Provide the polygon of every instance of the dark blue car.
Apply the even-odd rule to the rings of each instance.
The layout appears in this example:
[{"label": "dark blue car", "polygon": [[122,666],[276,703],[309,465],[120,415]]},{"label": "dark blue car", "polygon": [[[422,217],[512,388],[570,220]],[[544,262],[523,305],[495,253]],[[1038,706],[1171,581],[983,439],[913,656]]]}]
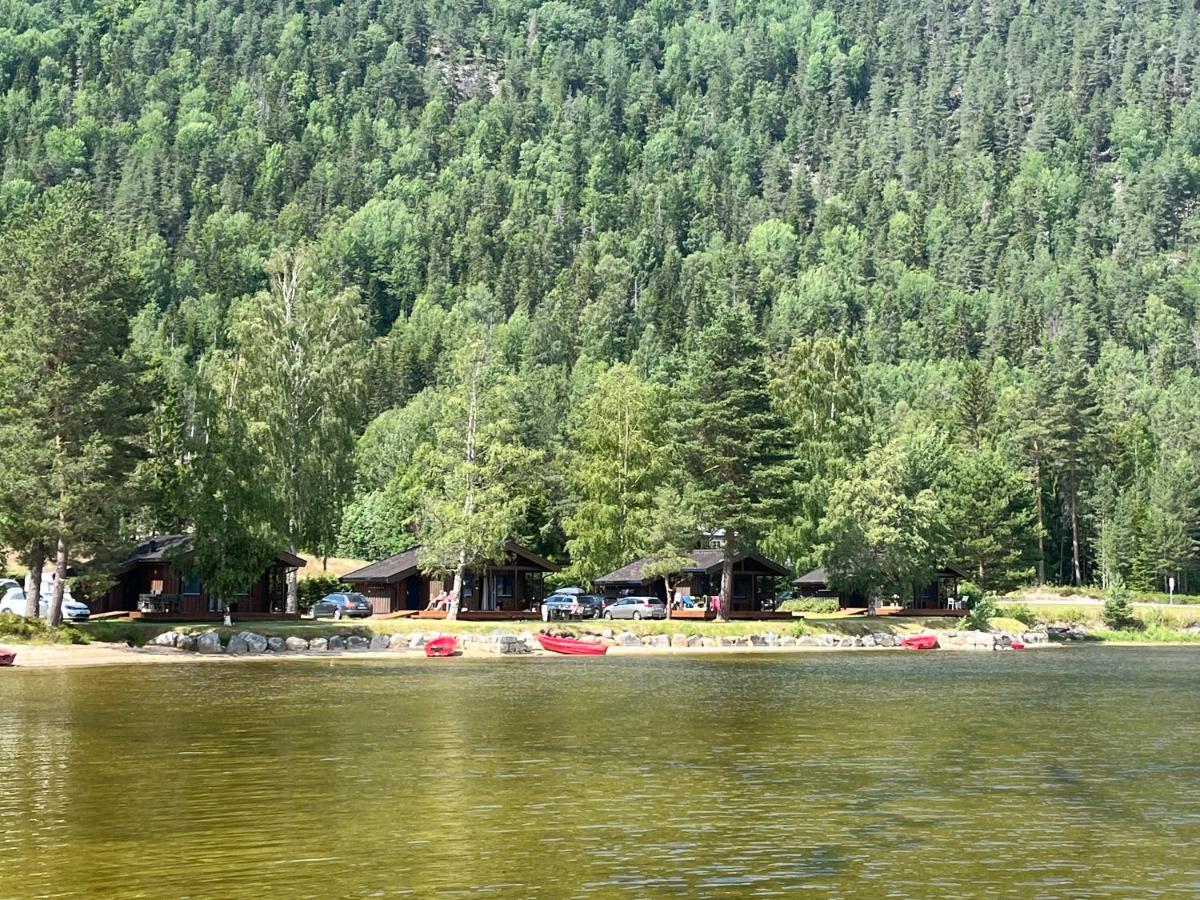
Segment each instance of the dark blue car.
[{"label": "dark blue car", "polygon": [[337,618],[339,610],[341,618],[364,618],[372,615],[373,607],[366,596],[357,592],[328,594],[311,607],[312,618],[330,617]]}]

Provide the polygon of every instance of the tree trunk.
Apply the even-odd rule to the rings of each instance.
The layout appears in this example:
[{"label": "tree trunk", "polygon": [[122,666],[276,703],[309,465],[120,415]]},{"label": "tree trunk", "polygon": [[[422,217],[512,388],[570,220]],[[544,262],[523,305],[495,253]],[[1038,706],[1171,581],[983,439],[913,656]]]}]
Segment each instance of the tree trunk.
[{"label": "tree trunk", "polygon": [[459,553],[459,559],[454,578],[450,601],[447,610],[447,620],[456,620],[459,612],[466,569],[466,551]]},{"label": "tree trunk", "polygon": [[664,575],[663,578],[666,597],[666,614],[668,620],[672,617],[672,593],[671,584],[669,576]]},{"label": "tree trunk", "polygon": [[41,585],[46,556],[45,545],[40,539],[32,544],[27,564],[29,569],[25,581],[25,605],[24,614],[26,618],[35,618],[39,616],[39,605]]},{"label": "tree trunk", "polygon": [[[286,577],[286,612],[290,615],[299,614],[298,586],[298,570],[294,568],[289,568]],[[293,544],[288,550],[294,555],[297,553],[297,547]]]},{"label": "tree trunk", "polygon": [[1035,499],[1038,533],[1037,583],[1040,588],[1045,582],[1045,574],[1044,511],[1042,493],[1041,451],[1039,442],[1034,440],[1035,493]]},{"label": "tree trunk", "polygon": [[730,617],[733,587],[734,539],[734,531],[727,527],[724,539],[720,593],[720,608],[716,617],[716,621],[727,621]]},{"label": "tree trunk", "polygon": [[1082,568],[1081,564],[1078,517],[1078,498],[1077,463],[1074,452],[1072,452],[1069,465],[1069,475],[1068,484],[1072,539],[1072,556],[1074,584],[1078,586],[1083,584]]},{"label": "tree trunk", "polygon": [[55,560],[55,580],[52,592],[48,602],[45,620],[50,627],[55,628],[61,624],[62,616],[62,607],[68,564],[68,548],[65,538],[60,534],[57,543],[57,548]]}]

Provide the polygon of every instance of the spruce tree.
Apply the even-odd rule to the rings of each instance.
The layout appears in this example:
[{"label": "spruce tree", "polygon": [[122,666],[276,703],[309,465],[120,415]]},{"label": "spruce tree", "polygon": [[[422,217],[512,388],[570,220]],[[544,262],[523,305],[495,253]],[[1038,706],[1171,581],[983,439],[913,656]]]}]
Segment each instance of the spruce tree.
[{"label": "spruce tree", "polygon": [[718,308],[711,323],[697,336],[681,391],[681,416],[673,433],[684,476],[683,497],[698,524],[722,543],[721,616],[728,615],[732,598],[734,556],[771,526],[785,507],[786,493],[794,476],[791,431],[772,406],[765,363],[765,345],[748,310],[736,303]]}]

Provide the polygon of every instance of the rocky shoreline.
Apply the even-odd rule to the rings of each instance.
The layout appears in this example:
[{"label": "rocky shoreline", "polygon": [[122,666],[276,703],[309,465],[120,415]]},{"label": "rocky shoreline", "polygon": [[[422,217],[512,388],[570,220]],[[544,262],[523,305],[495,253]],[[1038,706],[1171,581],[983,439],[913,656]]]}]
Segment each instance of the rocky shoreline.
[{"label": "rocky shoreline", "polygon": [[[312,638],[267,636],[250,631],[236,632],[223,643],[219,631],[212,630],[196,633],[168,630],[149,641],[147,647],[166,648],[209,656],[247,656],[357,652],[403,652],[422,651],[426,643],[449,633],[438,631],[373,635],[369,638],[356,635]],[[769,631],[736,636],[705,636],[681,633],[644,635],[606,629],[594,637],[619,653],[634,651],[768,650],[901,649],[901,637],[884,631],[860,635],[789,635]],[[1050,635],[1042,630],[1019,633],[974,631],[936,632],[940,649],[990,651],[1012,649],[1014,644],[1030,647],[1050,644]],[[499,654],[544,654],[530,630],[518,632],[499,630],[489,633],[454,633],[464,652]]]}]

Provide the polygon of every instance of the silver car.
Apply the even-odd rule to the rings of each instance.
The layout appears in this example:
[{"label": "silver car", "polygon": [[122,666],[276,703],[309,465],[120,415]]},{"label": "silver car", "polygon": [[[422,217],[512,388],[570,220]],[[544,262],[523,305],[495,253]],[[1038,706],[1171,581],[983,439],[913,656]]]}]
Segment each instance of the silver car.
[{"label": "silver car", "polygon": [[657,597],[643,596],[632,596],[619,599],[608,605],[603,613],[604,619],[665,619],[667,615],[665,603]]}]

